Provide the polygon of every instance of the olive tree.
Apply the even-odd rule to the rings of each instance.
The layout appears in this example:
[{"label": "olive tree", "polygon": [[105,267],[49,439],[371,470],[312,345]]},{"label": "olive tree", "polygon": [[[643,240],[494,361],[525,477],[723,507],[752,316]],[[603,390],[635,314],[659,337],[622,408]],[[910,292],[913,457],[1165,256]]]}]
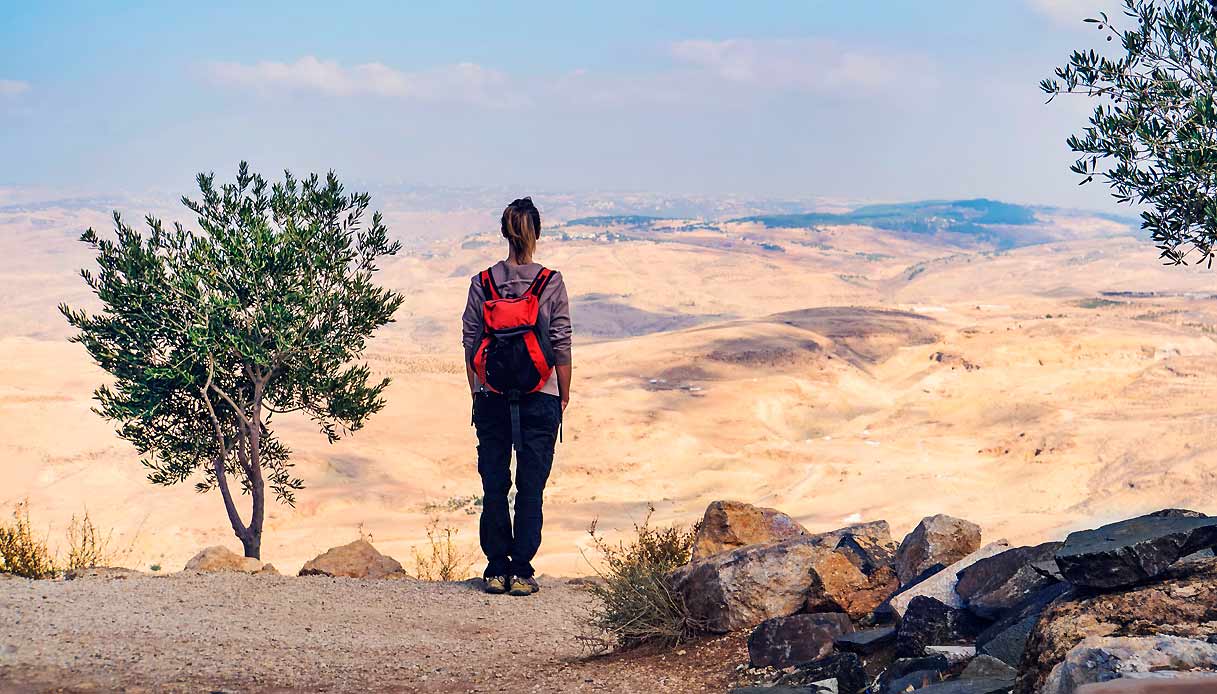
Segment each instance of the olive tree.
[{"label": "olive tree", "polygon": [[[248,557],[259,558],[267,492],[291,506],[304,482],[293,474],[290,452],[272,429],[272,417],[294,412],[312,419],[331,443],[358,429],[383,406],[388,379],[376,381],[360,358],[373,331],[390,322],[404,297],[373,282],[379,260],[400,251],[400,242],[391,242],[379,211],[366,220],[369,194],[348,194],[333,173],[298,180],[289,173],[272,185],[241,162],[235,182],[216,187],[213,174],[198,175],[199,199],[182,198],[182,204],[197,216],[196,231],[175,223],[171,229],[149,215],[142,233],[114,213],[114,237],[104,237],[90,228],[80,238],[96,252],[97,271],[81,270],[82,277],[102,305],[99,313],[59,306],[82,345],[113,381],[96,389],[94,411],[117,424],[117,435],[133,444],[153,484],[172,485],[195,477],[197,491],[219,490],[229,520]],[[237,508],[236,487],[252,501],[247,522]]]},{"label": "olive tree", "polygon": [[1040,86],[1050,100],[1061,95],[1081,95],[1097,101],[1088,126],[1066,140],[1069,148],[1080,156],[1070,168],[1086,184],[1098,178],[1109,186],[1117,202],[1142,206],[1142,227],[1149,232],[1167,263],[1201,262],[1211,267],[1217,235],[1217,109],[1213,97],[1217,79],[1217,16],[1210,0],[1124,0],[1122,15],[1114,21],[1104,13],[1084,21],[1093,24],[1104,39],[1098,49],[1078,50]]}]

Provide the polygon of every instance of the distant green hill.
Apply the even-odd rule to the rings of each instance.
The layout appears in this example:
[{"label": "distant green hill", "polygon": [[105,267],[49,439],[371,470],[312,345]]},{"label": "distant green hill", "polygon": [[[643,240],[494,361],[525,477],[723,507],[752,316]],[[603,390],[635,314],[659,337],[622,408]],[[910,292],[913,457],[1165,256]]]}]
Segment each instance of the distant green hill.
[{"label": "distant green hill", "polygon": [[863,206],[847,213],[820,213],[761,215],[734,219],[729,221],[759,223],[769,227],[801,228],[857,224],[886,230],[918,234],[954,233],[970,235],[1003,247],[1019,245],[1026,240],[1026,235],[1020,234],[1011,235],[999,227],[1032,225],[1038,221],[1035,212],[1031,207],[980,198],[982,199],[950,201],[927,201]]},{"label": "distant green hill", "polygon": [[646,226],[658,221],[669,219],[664,217],[640,215],[607,215],[605,216],[594,216],[571,219],[560,226]]}]

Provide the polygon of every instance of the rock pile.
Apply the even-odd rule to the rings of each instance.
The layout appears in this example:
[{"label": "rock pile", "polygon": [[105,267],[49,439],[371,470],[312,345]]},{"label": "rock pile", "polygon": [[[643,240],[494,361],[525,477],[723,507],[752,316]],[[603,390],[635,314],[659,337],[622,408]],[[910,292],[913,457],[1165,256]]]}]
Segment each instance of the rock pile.
[{"label": "rock pile", "polygon": [[944,514],[925,518],[897,546],[883,521],[812,534],[780,511],[754,508],[739,502],[715,502],[707,511],[693,560],[669,578],[695,619],[717,634],[747,629],[752,681],[738,692],[869,694],[1064,694],[1108,691],[1120,679],[1116,692],[1217,691],[1217,531],[1217,520],[1195,512],[1170,509],[1070,535],[1064,541],[1012,548],[1002,540],[983,545],[979,526]]}]

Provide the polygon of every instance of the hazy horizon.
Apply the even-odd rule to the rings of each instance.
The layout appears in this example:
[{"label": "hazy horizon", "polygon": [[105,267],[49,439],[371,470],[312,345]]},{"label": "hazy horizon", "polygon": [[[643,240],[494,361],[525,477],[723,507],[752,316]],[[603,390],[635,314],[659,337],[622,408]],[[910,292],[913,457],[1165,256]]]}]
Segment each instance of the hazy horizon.
[{"label": "hazy horizon", "polygon": [[891,3],[879,8],[823,2],[781,2],[754,8],[717,4],[614,5],[610,8],[539,5],[513,10],[489,4],[459,10],[381,5],[338,16],[321,6],[212,4],[195,8],[110,7],[55,3],[12,8],[0,37],[0,149],[6,161],[0,183],[113,193],[155,190],[174,195],[189,192],[198,170],[229,176],[242,158],[261,172],[335,170],[351,184],[591,193],[643,191],[670,195],[736,195],[770,199],[843,199],[862,202],[985,197],[1021,203],[1112,211],[1115,207],[1100,186],[1076,187],[1063,138],[1083,126],[1089,105],[1081,100],[1045,105],[1036,85],[1073,49],[1095,45],[1096,37],[1081,20],[1112,4],[1109,0],[1019,0],[1006,3]]}]

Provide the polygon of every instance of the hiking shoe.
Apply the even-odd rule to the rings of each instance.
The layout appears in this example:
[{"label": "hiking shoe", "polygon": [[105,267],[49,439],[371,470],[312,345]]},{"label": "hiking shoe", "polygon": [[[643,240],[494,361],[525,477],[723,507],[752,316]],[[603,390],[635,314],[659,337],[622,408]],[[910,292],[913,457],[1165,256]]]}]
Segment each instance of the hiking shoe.
[{"label": "hiking shoe", "polygon": [[491,594],[502,594],[508,592],[508,579],[504,576],[491,576],[484,578],[484,592]]},{"label": "hiking shoe", "polygon": [[512,576],[510,580],[510,585],[509,594],[515,596],[526,596],[534,594],[540,590],[540,586],[534,578],[530,577],[516,577]]}]

